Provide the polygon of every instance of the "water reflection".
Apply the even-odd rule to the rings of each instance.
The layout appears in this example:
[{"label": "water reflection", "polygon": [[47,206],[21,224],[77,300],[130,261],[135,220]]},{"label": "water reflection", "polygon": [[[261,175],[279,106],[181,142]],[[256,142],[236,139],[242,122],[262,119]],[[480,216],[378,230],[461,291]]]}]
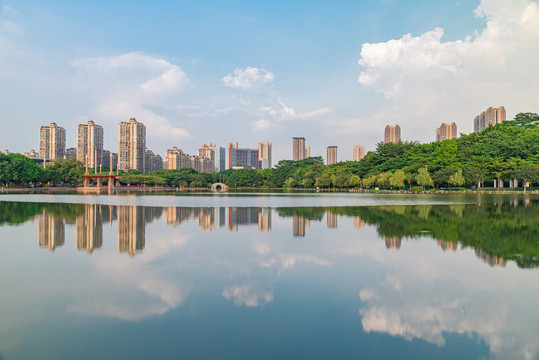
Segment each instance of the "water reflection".
[{"label": "water reflection", "polygon": [[[357,355],[370,350],[374,340],[380,342],[378,349],[394,349],[385,358],[415,358],[419,352],[430,358],[437,358],[437,348],[451,348],[454,356],[467,355],[479,344],[500,358],[533,358],[537,353],[536,339],[539,332],[535,301],[539,295],[537,271],[525,269],[538,267],[538,202],[526,198],[518,200],[429,206],[329,207],[271,208],[263,207],[152,207],[64,204],[0,203],[0,224],[18,225],[33,220],[25,227],[0,227],[0,261],[4,271],[11,268],[8,253],[24,243],[18,233],[10,237],[9,228],[27,232],[28,261],[33,268],[0,279],[0,285],[10,297],[0,307],[0,352],[4,350],[2,334],[14,334],[15,317],[48,298],[61,309],[50,316],[62,318],[59,327],[74,321],[62,319],[69,316],[93,317],[89,323],[96,324],[102,318],[130,322],[130,332],[144,334],[146,326],[157,333],[177,333],[202,329],[205,342],[228,341],[237,334],[224,324],[234,324],[243,335],[238,342],[260,347],[262,337],[276,345],[284,322],[297,332],[308,330],[321,341],[302,342],[301,337],[289,337],[298,346],[311,347],[335,336],[340,328],[339,341],[331,343],[331,352],[343,344],[363,344],[355,352],[345,345],[341,351]],[[178,337],[167,356],[192,344]],[[264,331],[257,339],[248,337],[264,323]],[[214,335],[206,330],[220,326],[227,330]],[[409,340],[411,352],[406,356],[403,339]],[[246,317],[257,323],[251,328],[244,325]],[[32,341],[28,340],[19,346],[26,349]],[[47,314],[50,307],[40,308],[40,313]],[[111,325],[104,321],[98,332]],[[456,347],[450,340],[456,337],[460,340]],[[56,320],[46,319],[41,322],[48,325]],[[104,337],[117,336],[103,330]],[[297,313],[299,326],[292,326]],[[78,259],[74,267],[70,255]],[[31,333],[22,325],[24,335]],[[57,271],[69,268],[68,274]]]},{"label": "water reflection", "polygon": [[224,207],[155,207],[76,204],[1,203],[7,212],[2,212],[3,222],[22,222],[21,215],[27,212],[26,220],[38,217],[38,245],[51,251],[65,245],[65,224],[76,224],[76,248],[89,254],[103,246],[103,223],[117,223],[117,235],[118,251],[133,256],[146,247],[146,224],[165,216],[166,224],[175,227],[189,221],[195,221],[202,231],[212,231],[225,227],[230,232],[237,232],[241,227],[256,225],[259,232],[272,232],[272,212],[283,218],[291,218],[292,233],[293,237],[305,237],[312,221],[319,222],[325,220],[328,229],[338,229],[338,217],[353,217],[353,228],[358,232],[367,226],[374,226],[388,250],[400,250],[404,241],[419,238],[433,238],[444,251],[456,251],[459,243],[463,249],[469,247],[473,248],[477,257],[491,266],[505,267],[508,260],[515,261],[519,267],[537,267],[539,263],[539,246],[536,240],[539,229],[536,220],[539,216],[538,202],[525,198],[504,202],[482,203],[471,205],[407,206],[355,207],[324,208],[320,207],[304,208]]}]

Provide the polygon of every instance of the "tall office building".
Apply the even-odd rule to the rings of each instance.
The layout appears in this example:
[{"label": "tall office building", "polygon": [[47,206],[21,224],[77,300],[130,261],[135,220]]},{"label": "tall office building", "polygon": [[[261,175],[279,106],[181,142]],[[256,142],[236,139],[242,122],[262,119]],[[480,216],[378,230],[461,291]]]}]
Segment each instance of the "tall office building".
[{"label": "tall office building", "polygon": [[359,161],[364,158],[365,154],[365,150],[364,146],[360,145],[354,145],[353,148],[353,157],[354,161]]},{"label": "tall office building", "polygon": [[456,138],[457,136],[457,128],[456,124],[454,122],[450,123],[452,124],[442,123],[440,127],[436,129],[436,141],[441,141],[449,139]]},{"label": "tall office building", "polygon": [[255,170],[259,168],[259,153],[258,149],[236,148],[230,148],[229,150],[230,168],[233,169],[255,169]]},{"label": "tall office building", "polygon": [[119,152],[118,151],[119,161],[118,167],[120,170],[127,171],[133,169],[143,172],[145,168],[144,164],[145,162],[146,136],[146,127],[141,123],[137,122],[135,118],[131,118],[128,122],[119,122],[118,140],[119,144],[118,146]]},{"label": "tall office building", "polygon": [[329,146],[327,149],[327,165],[331,165],[337,162],[337,146]]},{"label": "tall office building", "polygon": [[40,157],[45,158],[51,160],[60,159],[64,157],[65,149],[66,133],[64,128],[58,127],[56,123],[52,122],[49,126],[40,126],[40,132],[39,151]]},{"label": "tall office building", "polygon": [[296,161],[305,159],[305,138],[301,137],[294,137],[293,140],[293,160]]},{"label": "tall office building", "polygon": [[272,168],[272,144],[269,142],[260,142],[258,148],[259,164],[259,168],[262,169]]},{"label": "tall office building", "polygon": [[493,126],[501,123],[506,120],[506,109],[502,106],[498,108],[494,108],[490,107],[479,115],[474,118],[474,132],[478,132],[482,131],[489,126]]},{"label": "tall office building", "polygon": [[87,163],[89,168],[93,168],[103,164],[103,160],[102,156],[103,152],[103,144],[104,138],[102,126],[96,124],[91,120],[84,124],[79,124],[77,130],[77,159],[85,164]]},{"label": "tall office building", "polygon": [[222,171],[226,169],[225,165],[226,161],[225,149],[216,145],[212,143],[203,143],[196,153],[199,158],[212,160],[214,165],[214,169],[212,171],[218,172]]},{"label": "tall office building", "polygon": [[305,146],[305,157],[306,159],[311,157],[310,154],[311,147],[309,146]]},{"label": "tall office building", "polygon": [[229,142],[227,145],[227,164],[226,164],[228,169],[232,169],[231,158],[231,149],[237,149],[238,147],[238,142]]},{"label": "tall office building", "polygon": [[395,143],[401,141],[401,130],[399,125],[389,126],[391,125],[386,125],[385,130],[384,139],[384,143],[390,143],[388,142]]}]

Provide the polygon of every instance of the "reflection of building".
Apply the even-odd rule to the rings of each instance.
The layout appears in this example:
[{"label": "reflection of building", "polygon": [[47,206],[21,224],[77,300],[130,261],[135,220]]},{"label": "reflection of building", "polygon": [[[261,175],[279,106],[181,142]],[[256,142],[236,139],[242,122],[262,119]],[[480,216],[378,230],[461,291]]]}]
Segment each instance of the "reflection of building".
[{"label": "reflection of building", "polygon": [[65,150],[66,133],[64,128],[58,127],[56,123],[52,122],[49,126],[40,126],[39,153],[40,157],[52,160],[59,159],[63,158]]},{"label": "reflection of building", "polygon": [[259,211],[259,220],[258,222],[259,232],[270,232],[271,230],[271,209],[269,208],[261,208]]},{"label": "reflection of building", "polygon": [[294,137],[293,140],[293,160],[296,161],[305,159],[305,138],[301,137]]},{"label": "reflection of building", "polygon": [[179,207],[168,207],[166,210],[166,223],[175,226],[179,225],[184,221],[195,219],[202,230],[211,230],[224,225],[224,208],[214,207],[195,207],[191,208]]},{"label": "reflection of building", "polygon": [[441,240],[437,240],[437,245],[441,247],[443,251],[456,251],[458,247],[458,243],[456,242],[445,241]]},{"label": "reflection of building", "polygon": [[327,213],[327,227],[330,228],[337,228],[337,214],[336,214],[329,211]]},{"label": "reflection of building", "polygon": [[353,148],[353,160],[355,161],[359,161],[364,158],[365,154],[365,150],[364,146],[360,145],[354,145]]},{"label": "reflection of building", "polygon": [[501,123],[506,120],[506,109],[502,106],[498,108],[494,108],[490,107],[479,115],[474,118],[474,132],[478,132],[482,131],[489,126],[493,126]]},{"label": "reflection of building", "polygon": [[486,263],[492,267],[496,266],[505,267],[506,265],[506,260],[503,259],[492,255],[487,254],[487,253],[482,250],[475,249],[474,251],[476,256]]},{"label": "reflection of building", "polygon": [[456,125],[453,121],[451,124],[443,123],[442,123],[440,127],[436,129],[436,141],[443,141],[448,139],[452,139],[457,137],[457,127]]},{"label": "reflection of building", "polygon": [[330,146],[328,147],[327,148],[327,165],[331,165],[336,163],[337,161],[337,146]]},{"label": "reflection of building", "polygon": [[390,143],[388,142],[395,143],[401,141],[401,130],[399,125],[393,125],[395,126],[388,125],[387,124],[385,128],[384,139],[384,143]]},{"label": "reflection of building", "polygon": [[40,247],[47,247],[51,252],[57,247],[64,246],[65,236],[65,225],[63,219],[54,216],[43,209],[43,213],[39,216],[38,225],[38,243]]},{"label": "reflection of building", "polygon": [[85,249],[88,253],[92,253],[94,249],[102,247],[103,235],[103,222],[101,209],[101,205],[89,204],[84,204],[85,209],[84,214],[76,219],[76,243],[77,249],[81,250]]},{"label": "reflection of building", "polygon": [[385,245],[387,249],[395,248],[396,249],[400,249],[401,245],[401,239],[398,237],[385,237]]},{"label": "reflection of building", "polygon": [[119,140],[118,149],[119,160],[118,169],[126,171],[133,169],[143,172],[145,169],[144,162],[145,164],[146,134],[146,127],[141,123],[137,122],[135,118],[131,118],[128,122],[120,122],[118,132],[118,138]]},{"label": "reflection of building", "polygon": [[305,232],[306,222],[304,217],[300,215],[294,214],[293,217],[293,236],[296,237],[303,237],[305,236]]},{"label": "reflection of building", "polygon": [[238,225],[242,225],[259,224],[259,213],[258,208],[254,207],[228,207],[228,231],[237,231]]},{"label": "reflection of building", "polygon": [[137,250],[142,250],[145,246],[145,208],[141,206],[118,206],[117,209],[118,222],[117,226],[118,240],[118,249],[121,253],[126,252],[133,257]]},{"label": "reflection of building", "polygon": [[365,225],[365,222],[358,216],[354,216],[354,228],[360,230],[358,229],[362,229]]}]

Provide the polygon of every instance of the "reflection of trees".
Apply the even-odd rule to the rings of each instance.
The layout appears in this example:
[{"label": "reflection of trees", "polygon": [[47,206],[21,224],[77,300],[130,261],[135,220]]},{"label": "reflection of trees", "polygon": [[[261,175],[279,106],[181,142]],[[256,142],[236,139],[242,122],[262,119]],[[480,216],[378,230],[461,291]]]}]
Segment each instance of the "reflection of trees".
[{"label": "reflection of trees", "polygon": [[[446,248],[452,248],[448,242],[459,243],[464,247],[470,247],[476,250],[486,262],[500,264],[504,261],[511,260],[515,261],[519,267],[539,267],[539,221],[539,201],[532,199],[493,202],[469,205],[441,205],[424,207],[420,205],[414,206],[406,206],[404,213],[401,206],[394,209],[392,206],[368,207],[353,207],[331,208],[332,212],[349,216],[358,216],[368,224],[375,226],[380,236],[391,238],[396,237],[406,237],[411,238],[430,237],[443,241]],[[429,215],[425,217],[427,211]]]}]

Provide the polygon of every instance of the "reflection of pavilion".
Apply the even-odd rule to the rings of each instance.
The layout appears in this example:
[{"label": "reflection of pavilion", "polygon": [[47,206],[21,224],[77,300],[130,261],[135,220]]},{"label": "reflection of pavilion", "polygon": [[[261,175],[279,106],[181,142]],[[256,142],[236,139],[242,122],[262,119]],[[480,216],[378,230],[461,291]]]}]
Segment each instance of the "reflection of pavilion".
[{"label": "reflection of pavilion", "polygon": [[85,249],[88,253],[92,253],[95,248],[99,248],[102,246],[103,236],[103,223],[101,205],[91,204],[86,204],[84,214],[76,219],[76,245],[79,250]]},{"label": "reflection of pavilion", "polygon": [[440,240],[436,240],[437,244],[437,245],[441,247],[443,251],[456,251],[458,247],[458,243],[457,242],[453,242]]},{"label": "reflection of pavilion", "polygon": [[63,219],[56,217],[44,209],[38,220],[38,243],[40,247],[46,247],[52,252],[56,247],[64,246],[65,236],[65,225]]},{"label": "reflection of pavilion", "polygon": [[502,258],[501,258],[491,255],[488,254],[482,250],[475,249],[474,251],[476,256],[486,263],[490,266],[492,267],[496,266],[505,267],[506,265],[506,260]]},{"label": "reflection of pavilion", "polygon": [[401,238],[397,237],[385,237],[385,245],[387,249],[395,248],[396,249],[400,249],[401,245]]},{"label": "reflection of pavilion", "polygon": [[126,252],[133,257],[137,250],[142,250],[145,246],[145,208],[141,206],[117,206],[118,225],[118,249],[121,253]]}]

